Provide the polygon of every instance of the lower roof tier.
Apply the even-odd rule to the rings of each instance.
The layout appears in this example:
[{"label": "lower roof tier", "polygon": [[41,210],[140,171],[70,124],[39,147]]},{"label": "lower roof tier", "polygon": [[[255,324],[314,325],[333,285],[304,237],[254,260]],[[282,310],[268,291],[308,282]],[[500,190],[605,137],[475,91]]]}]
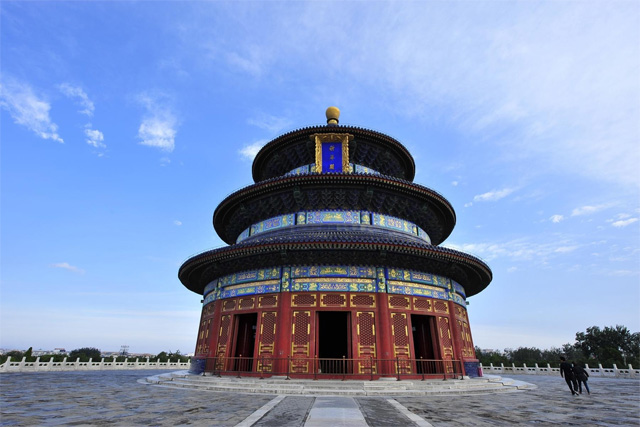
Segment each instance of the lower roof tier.
[{"label": "lower roof tier", "polygon": [[488,286],[492,279],[492,271],[482,260],[468,254],[450,249],[431,245],[416,238],[388,232],[378,234],[359,228],[338,228],[331,230],[309,227],[304,234],[274,233],[267,233],[252,240],[202,253],[191,258],[182,265],[179,271],[179,278],[185,287],[199,294],[203,294],[206,286],[214,280],[227,275],[251,269],[268,268],[281,265],[302,266],[311,264],[318,265],[377,265],[395,268],[425,271],[450,278],[463,286],[467,296],[473,296]]}]

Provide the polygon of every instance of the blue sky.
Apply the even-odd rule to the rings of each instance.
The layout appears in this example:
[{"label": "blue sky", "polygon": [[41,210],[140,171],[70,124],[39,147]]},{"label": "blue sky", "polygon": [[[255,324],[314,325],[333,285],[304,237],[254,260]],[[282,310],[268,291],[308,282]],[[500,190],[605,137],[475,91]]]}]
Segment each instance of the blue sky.
[{"label": "blue sky", "polygon": [[227,194],[251,183],[251,160],[263,143],[291,129],[324,123],[324,110],[332,104],[342,109],[341,123],[370,128],[396,137],[414,154],[417,170],[415,181],[442,193],[457,210],[457,227],[444,245],[478,255],[491,266],[495,278],[486,290],[470,299],[469,312],[474,343],[482,348],[551,347],[574,341],[575,333],[591,326],[623,325],[640,331],[640,11],[637,1],[507,2],[1,2],[1,281],[0,348],[97,347],[108,352],[129,344],[131,352],[194,351],[201,297],[185,289],[177,279],[178,268],[188,256],[223,245],[211,226],[212,212]]}]

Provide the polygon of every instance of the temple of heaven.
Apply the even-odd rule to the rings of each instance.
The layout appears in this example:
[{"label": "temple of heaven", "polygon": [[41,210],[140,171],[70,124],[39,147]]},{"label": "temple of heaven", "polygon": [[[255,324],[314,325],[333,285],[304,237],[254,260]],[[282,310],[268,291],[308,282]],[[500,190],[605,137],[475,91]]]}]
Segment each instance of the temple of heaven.
[{"label": "temple of heaven", "polygon": [[255,157],[252,170],[254,183],[226,197],[213,214],[213,228],[228,246],[204,252],[188,259],[179,270],[179,279],[186,288],[203,296],[201,317],[191,372],[254,376],[284,376],[296,378],[447,378],[482,375],[475,354],[467,312],[467,298],[484,290],[492,279],[492,271],[483,261],[465,253],[439,246],[451,233],[457,220],[453,207],[443,196],[431,189],[414,183],[415,165],[413,157],[401,143],[387,135],[359,127],[339,125],[339,109],[327,108],[327,125],[307,127],[284,134],[267,143]]}]

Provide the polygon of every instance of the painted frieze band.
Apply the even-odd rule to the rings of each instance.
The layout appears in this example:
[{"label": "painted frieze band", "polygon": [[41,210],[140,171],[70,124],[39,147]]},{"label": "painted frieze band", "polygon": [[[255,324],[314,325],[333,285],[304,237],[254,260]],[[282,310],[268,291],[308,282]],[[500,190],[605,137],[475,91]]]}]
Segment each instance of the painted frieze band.
[{"label": "painted frieze band", "polygon": [[238,284],[252,282],[275,279],[279,279],[281,276],[281,267],[276,267],[274,268],[253,270],[241,272],[226,276],[221,277],[219,280],[220,287],[225,287]]},{"label": "painted frieze band", "polygon": [[297,266],[292,268],[291,274],[293,278],[320,277],[346,277],[369,278],[374,278],[376,270],[374,267],[352,266]]},{"label": "painted frieze band", "polygon": [[315,279],[294,279],[290,290],[294,292],[325,291],[334,292],[376,292],[375,279],[340,278],[317,278]]},{"label": "painted frieze band", "polygon": [[431,244],[431,241],[427,233],[415,224],[411,222],[398,218],[366,211],[348,210],[325,210],[321,211],[304,211],[282,215],[270,218],[252,225],[243,231],[237,238],[236,244],[252,236],[273,230],[297,225],[312,224],[357,224],[372,225],[376,227],[394,230],[417,236]]},{"label": "painted frieze band", "polygon": [[[303,175],[307,175],[316,172],[316,164],[312,162],[312,164],[301,166],[290,171],[284,174],[286,176]],[[354,172],[358,174],[381,175],[381,173],[375,170],[365,166],[357,164],[351,163],[349,165],[349,170]]]},{"label": "painted frieze band", "polygon": [[410,270],[403,269],[387,268],[387,278],[391,280],[420,283],[420,284],[433,285],[449,289],[451,283],[450,279],[442,276]]},{"label": "painted frieze band", "polygon": [[418,296],[452,301],[462,306],[466,305],[464,288],[459,284],[446,277],[414,270],[367,266],[339,266],[290,266],[246,271],[222,277],[209,283],[205,288],[203,304],[207,305],[215,300],[249,295],[284,292],[348,292],[383,293]]}]

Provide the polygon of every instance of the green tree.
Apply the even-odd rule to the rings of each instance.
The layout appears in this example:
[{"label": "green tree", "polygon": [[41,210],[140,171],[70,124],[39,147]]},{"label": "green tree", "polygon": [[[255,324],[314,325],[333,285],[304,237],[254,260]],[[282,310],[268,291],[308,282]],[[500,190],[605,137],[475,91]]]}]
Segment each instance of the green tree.
[{"label": "green tree", "polygon": [[81,361],[88,361],[90,357],[93,361],[101,359],[101,353],[99,349],[86,347],[87,348],[83,348],[72,350],[69,354],[69,360],[75,360],[79,357]]},{"label": "green tree", "polygon": [[539,362],[539,365],[545,366],[548,364],[554,367],[559,366],[559,358],[565,354],[562,348],[551,347],[553,348],[542,350],[541,356],[542,360]]},{"label": "green tree", "polygon": [[163,351],[154,357],[149,360],[156,360],[160,359],[161,362],[165,362],[170,361],[174,362],[178,361],[183,362],[187,362],[190,360],[189,357],[181,354],[180,349],[173,352],[170,350],[167,352]]},{"label": "green tree", "polygon": [[165,362],[168,361],[169,357],[168,353],[164,351],[162,351],[153,358],[150,360],[158,360],[158,358],[161,362]]},{"label": "green tree", "polygon": [[631,333],[628,328],[620,325],[613,327],[606,326],[602,330],[597,326],[593,326],[586,329],[586,332],[580,332],[576,333],[576,342],[575,347],[580,349],[584,355],[591,361],[600,363],[604,366],[610,366],[615,363],[618,367],[625,367],[629,363],[637,365],[640,358],[640,333]]},{"label": "green tree", "polygon": [[532,366],[536,363],[542,362],[542,351],[535,347],[519,347],[518,349],[510,351],[509,357],[512,363],[514,363],[517,365],[527,364],[528,366]]},{"label": "green tree", "polygon": [[20,361],[22,358],[24,353],[20,351],[16,350],[11,350],[0,357],[0,364],[1,364],[5,363],[9,356],[10,357],[12,361]]},{"label": "green tree", "polygon": [[508,360],[502,352],[496,351],[482,351],[479,347],[475,347],[476,358],[485,366],[489,366],[491,363],[495,366],[500,366],[501,363],[504,364],[508,363]]}]

